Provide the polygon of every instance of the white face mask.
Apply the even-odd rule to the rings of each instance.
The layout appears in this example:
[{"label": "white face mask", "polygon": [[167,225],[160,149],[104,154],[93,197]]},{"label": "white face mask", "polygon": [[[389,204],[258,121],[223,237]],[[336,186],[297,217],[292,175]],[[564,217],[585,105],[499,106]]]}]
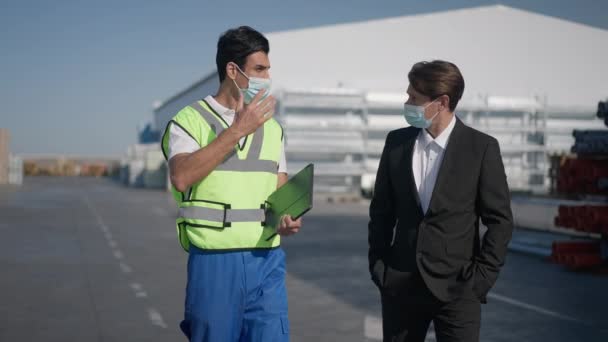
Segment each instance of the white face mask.
[{"label": "white face mask", "polygon": [[425,129],[429,128],[432,124],[432,120],[441,112],[439,111],[432,117],[430,119],[426,119],[425,114],[425,109],[434,102],[437,100],[434,100],[424,106],[419,106],[407,104],[408,103],[404,104],[404,116],[408,124],[414,127]]},{"label": "white face mask", "polygon": [[248,88],[244,89],[239,88],[235,80],[233,80],[235,84],[239,89],[243,95],[245,104],[250,104],[254,98],[260,90],[265,89],[266,91],[260,100],[260,101],[264,99],[269,96],[272,82],[270,78],[266,79],[265,78],[251,77],[247,76],[237,65],[239,72],[248,79]]}]

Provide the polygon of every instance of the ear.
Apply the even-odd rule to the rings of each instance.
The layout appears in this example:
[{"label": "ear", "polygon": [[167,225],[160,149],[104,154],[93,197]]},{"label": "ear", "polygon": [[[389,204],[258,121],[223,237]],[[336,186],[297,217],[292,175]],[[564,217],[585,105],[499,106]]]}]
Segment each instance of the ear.
[{"label": "ear", "polygon": [[237,76],[238,71],[235,64],[232,62],[230,62],[226,64],[226,70],[225,68],[227,78],[230,78],[231,80],[235,80]]},{"label": "ear", "polygon": [[450,99],[449,95],[442,95],[440,98],[440,102],[444,109],[448,110],[449,112],[450,104]]}]

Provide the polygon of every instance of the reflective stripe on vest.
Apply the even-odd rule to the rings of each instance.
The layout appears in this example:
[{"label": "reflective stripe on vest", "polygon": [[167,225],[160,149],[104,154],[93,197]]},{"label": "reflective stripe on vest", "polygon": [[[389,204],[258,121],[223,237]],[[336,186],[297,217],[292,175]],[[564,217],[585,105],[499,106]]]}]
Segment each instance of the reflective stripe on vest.
[{"label": "reflective stripe on vest", "polygon": [[179,208],[178,215],[186,221],[193,220],[199,220],[214,221],[223,223],[225,227],[230,227],[229,223],[238,222],[265,222],[265,209],[217,209],[194,206],[185,207]]}]

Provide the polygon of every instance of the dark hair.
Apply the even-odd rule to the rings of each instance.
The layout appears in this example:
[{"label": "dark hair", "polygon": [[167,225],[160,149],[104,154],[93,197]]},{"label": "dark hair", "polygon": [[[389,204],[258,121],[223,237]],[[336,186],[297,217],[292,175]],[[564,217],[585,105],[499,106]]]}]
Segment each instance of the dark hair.
[{"label": "dark hair", "polygon": [[414,65],[408,75],[410,85],[418,92],[433,99],[443,95],[448,95],[450,99],[449,107],[451,111],[454,111],[464,91],[465,83],[460,71],[455,64],[449,62],[438,60],[428,62],[419,62]]},{"label": "dark hair", "polygon": [[269,42],[263,35],[254,29],[248,26],[241,26],[237,28],[230,29],[222,34],[219,39],[217,45],[216,64],[219,77],[221,83],[226,77],[226,65],[230,62],[234,62],[243,70],[248,56],[256,52],[262,51],[269,54]]}]

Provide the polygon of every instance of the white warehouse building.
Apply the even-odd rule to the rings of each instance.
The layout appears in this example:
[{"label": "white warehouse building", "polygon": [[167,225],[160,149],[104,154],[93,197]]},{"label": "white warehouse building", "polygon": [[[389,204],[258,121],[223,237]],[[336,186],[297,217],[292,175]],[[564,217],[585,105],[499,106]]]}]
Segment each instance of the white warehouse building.
[{"label": "white warehouse building", "polygon": [[[573,129],[605,129],[603,122],[595,117],[597,102],[608,97],[608,31],[526,11],[497,5],[420,15],[399,17],[273,33],[269,33],[273,93],[279,101],[278,119],[284,126],[287,139],[287,155],[290,174],[310,162],[315,162],[318,176],[316,187],[319,191],[340,192],[368,191],[372,185],[386,134],[391,130],[406,126],[401,111],[408,83],[406,75],[413,64],[424,60],[443,59],[459,65],[467,86],[456,113],[465,123],[497,138],[500,143],[510,186],[514,190],[545,192],[548,188],[548,154],[568,152],[574,141],[571,134]],[[155,125],[160,130],[183,107],[216,91],[219,81],[215,68],[202,79],[163,103],[155,111]]]}]

